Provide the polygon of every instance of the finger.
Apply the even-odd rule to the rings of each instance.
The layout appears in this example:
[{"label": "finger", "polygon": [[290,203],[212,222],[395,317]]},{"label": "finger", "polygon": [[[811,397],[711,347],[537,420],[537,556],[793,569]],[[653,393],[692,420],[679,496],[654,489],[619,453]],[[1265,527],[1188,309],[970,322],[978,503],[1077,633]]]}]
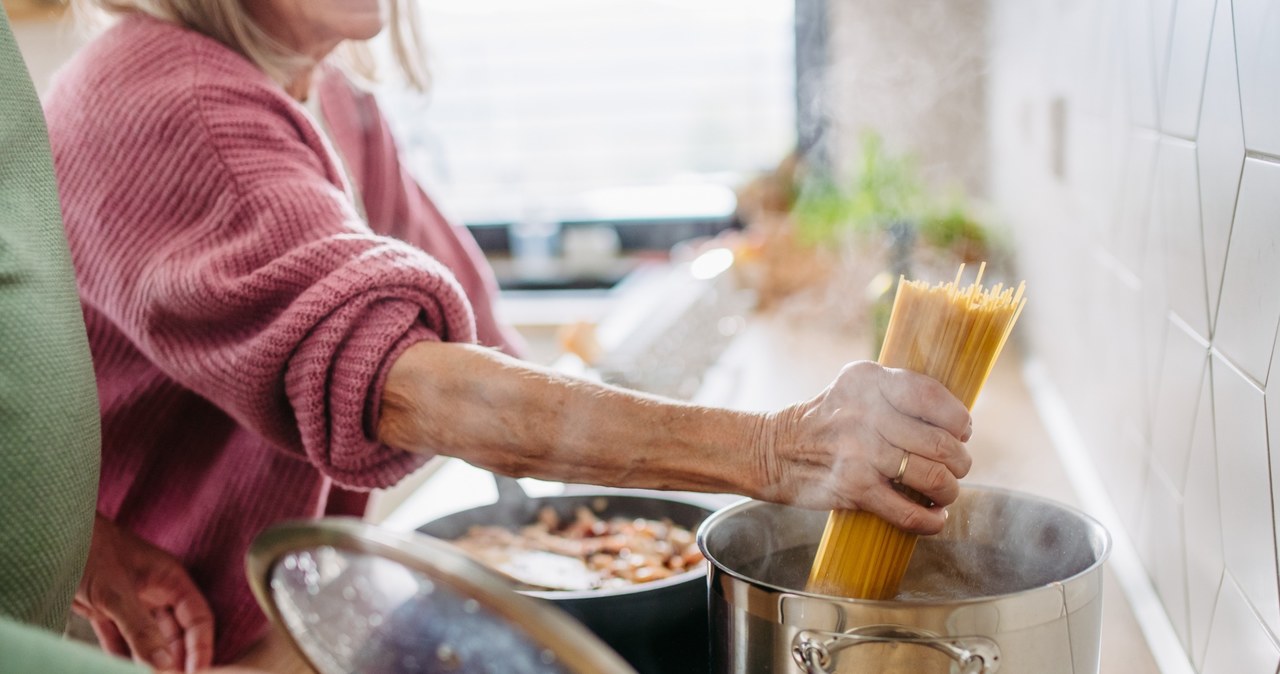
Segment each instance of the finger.
[{"label": "finger", "polygon": [[214,620],[211,612],[201,596],[197,606],[193,605],[198,602],[182,602],[175,606],[175,616],[184,630],[184,640],[187,672],[191,672],[212,666],[214,647]]},{"label": "finger", "polygon": [[102,649],[110,654],[130,659],[131,653],[126,642],[115,625],[110,619],[103,617],[99,616],[91,619],[90,623]]},{"label": "finger", "polygon": [[87,603],[77,597],[73,599],[72,606],[73,612],[89,621],[93,621],[98,617],[98,613]]},{"label": "finger", "polygon": [[151,614],[138,603],[136,597],[127,597],[115,592],[105,594],[97,603],[101,612],[115,624],[136,660],[163,669],[171,669],[177,664],[169,653],[168,646]]},{"label": "finger", "polygon": [[156,608],[152,610],[152,618],[155,622],[158,631],[166,643],[180,642],[181,630],[176,620],[167,608],[161,608]]},{"label": "finger", "polygon": [[214,618],[210,607],[203,595],[181,566],[174,563],[165,565],[158,571],[149,576],[140,596],[153,605],[161,605],[169,607],[180,631],[185,653],[185,667],[189,672],[210,666],[213,660]]},{"label": "finger", "polygon": [[938,506],[950,505],[960,496],[959,482],[945,465],[917,455],[908,454],[907,466],[900,483],[923,495]]},{"label": "finger", "polygon": [[946,515],[941,506],[925,507],[913,502],[886,484],[870,489],[863,503],[863,509],[876,514],[891,524],[908,532],[925,535],[932,535],[941,531],[946,520]]},{"label": "finger", "polygon": [[[935,426],[923,422],[915,418],[899,415],[898,419],[891,419],[878,428],[882,438],[894,448],[904,450],[929,460],[943,464],[956,478],[963,478],[972,467],[972,458],[964,444],[949,433]],[[894,473],[889,473],[891,478],[896,472],[897,464],[893,466]]]},{"label": "finger", "polygon": [[171,611],[166,606],[152,609],[152,617],[156,624],[159,632],[165,641],[168,652],[176,667],[180,667],[185,660],[183,644],[183,632]]},{"label": "finger", "polygon": [[963,442],[972,432],[972,420],[968,409],[938,381],[932,378],[909,370],[889,368],[881,390],[887,400],[903,414],[920,419],[947,432]]}]

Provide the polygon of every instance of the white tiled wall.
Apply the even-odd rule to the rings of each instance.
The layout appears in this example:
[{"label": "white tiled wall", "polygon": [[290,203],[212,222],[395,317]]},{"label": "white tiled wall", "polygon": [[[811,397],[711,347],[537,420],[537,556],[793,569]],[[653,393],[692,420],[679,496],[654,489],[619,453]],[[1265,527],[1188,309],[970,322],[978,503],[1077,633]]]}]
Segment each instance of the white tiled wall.
[{"label": "white tiled wall", "polygon": [[[1023,330],[1071,406],[1097,467],[1194,669],[1208,673],[1275,673],[1280,662],[1280,585],[1277,574],[1277,519],[1280,515],[1280,178],[1280,0],[992,0],[989,85],[990,185],[993,199],[1012,222],[1030,298]],[[1056,139],[1049,110],[1064,105],[1067,122]],[[1054,171],[1050,147],[1065,148],[1065,171]]]}]

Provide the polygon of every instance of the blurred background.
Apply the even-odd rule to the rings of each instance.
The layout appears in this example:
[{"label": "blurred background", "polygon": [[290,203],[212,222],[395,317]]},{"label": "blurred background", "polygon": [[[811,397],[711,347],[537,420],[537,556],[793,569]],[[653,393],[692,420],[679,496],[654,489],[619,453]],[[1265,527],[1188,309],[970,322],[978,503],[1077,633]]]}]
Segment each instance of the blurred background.
[{"label": "blurred background", "polygon": [[[1107,625],[1133,631],[1129,640],[1104,637],[1104,671],[1275,672],[1280,661],[1276,518],[1280,503],[1280,377],[1273,384],[1280,291],[1280,4],[1272,0],[804,0],[422,0],[420,7],[434,82],[425,96],[390,80],[375,84],[415,174],[485,248],[503,285],[503,313],[530,338],[535,360],[640,388],[718,404],[763,405],[814,393],[804,373],[831,362],[872,356],[897,274],[941,280],[985,260],[987,282],[1027,282],[1029,301],[1008,356],[1013,381],[986,396],[1027,406],[975,408],[980,435],[1001,436],[1016,449],[987,461],[992,478],[1039,492],[1041,483],[1071,484],[1063,495],[1103,519],[1116,539]],[[38,88],[85,39],[55,3],[5,0]],[[739,399],[762,364],[776,366],[769,399]]]}]

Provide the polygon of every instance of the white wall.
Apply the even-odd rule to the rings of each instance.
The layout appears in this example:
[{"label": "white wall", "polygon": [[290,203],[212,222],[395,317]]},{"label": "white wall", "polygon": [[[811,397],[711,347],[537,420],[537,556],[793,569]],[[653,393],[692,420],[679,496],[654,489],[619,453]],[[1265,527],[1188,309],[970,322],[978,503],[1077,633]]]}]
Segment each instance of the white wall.
[{"label": "white wall", "polygon": [[86,33],[78,28],[74,22],[68,18],[58,20],[20,20],[13,22],[12,27],[18,45],[39,93],[44,93],[55,70],[65,62],[77,48],[86,42]]},{"label": "white wall", "polygon": [[1280,657],[1280,593],[1278,589],[1274,483],[1280,468],[1280,372],[1276,338],[1280,315],[1280,27],[1280,3],[1270,0],[992,0],[988,116],[992,197],[1015,223],[1021,272],[1027,279],[1030,297],[1022,329],[1064,394],[1193,668],[1212,673],[1276,672]]}]

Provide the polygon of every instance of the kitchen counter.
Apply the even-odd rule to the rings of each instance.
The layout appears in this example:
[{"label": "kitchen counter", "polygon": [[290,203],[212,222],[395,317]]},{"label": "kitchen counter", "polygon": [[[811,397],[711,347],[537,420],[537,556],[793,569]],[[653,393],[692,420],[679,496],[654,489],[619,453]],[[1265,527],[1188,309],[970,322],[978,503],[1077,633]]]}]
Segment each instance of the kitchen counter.
[{"label": "kitchen counter", "polygon": [[[750,315],[745,326],[705,375],[694,401],[746,410],[772,410],[811,397],[824,388],[846,362],[869,357],[869,340],[860,336],[844,336],[795,324],[770,315]],[[1017,343],[1012,341],[999,361],[973,411],[975,434],[969,445],[975,464],[965,483],[999,486],[1028,492],[1079,507],[1080,501],[1034,404],[1023,374],[1023,356]],[[428,478],[384,521],[388,527],[410,529],[441,515],[493,501],[497,494],[485,472],[454,460],[441,461]],[[1104,573],[1104,616],[1101,658],[1102,674],[1154,674],[1159,671],[1127,600],[1109,564]],[[565,485],[525,479],[522,483],[534,496],[564,493]],[[728,495],[686,495],[717,507],[736,499]]]}]

